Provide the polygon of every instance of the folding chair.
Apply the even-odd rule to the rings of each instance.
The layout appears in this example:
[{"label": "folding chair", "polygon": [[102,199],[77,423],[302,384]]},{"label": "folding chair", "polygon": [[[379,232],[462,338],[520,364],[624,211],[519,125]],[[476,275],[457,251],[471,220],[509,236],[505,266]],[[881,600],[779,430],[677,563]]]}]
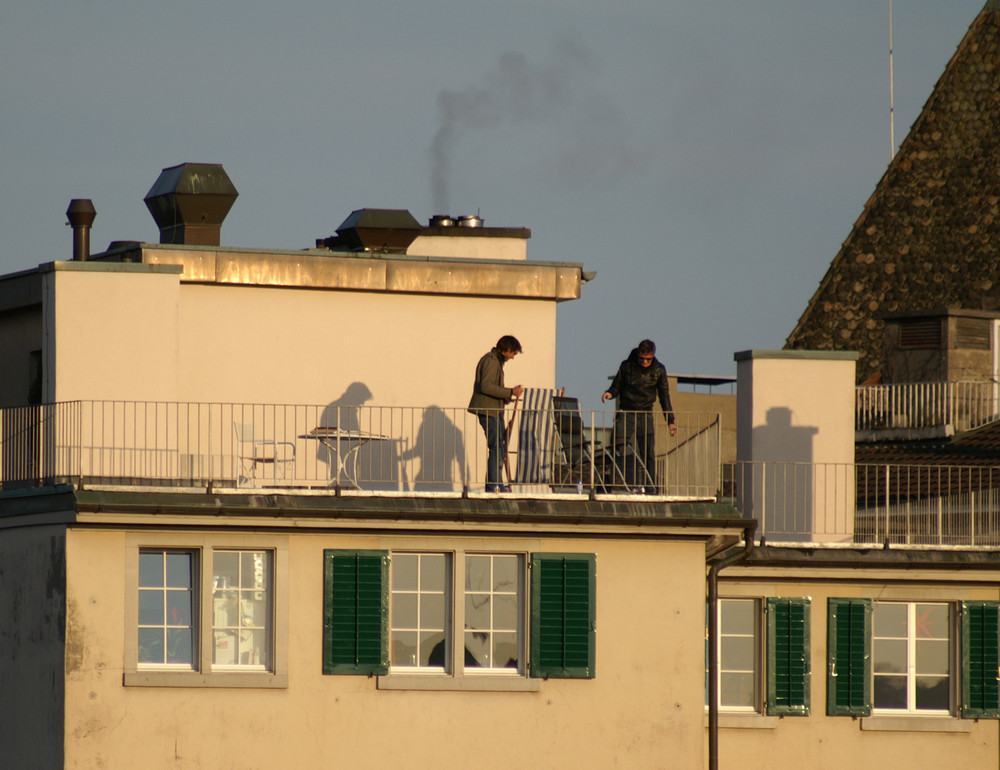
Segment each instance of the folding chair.
[{"label": "folding chair", "polygon": [[292,476],[294,476],[294,468],[296,448],[292,442],[261,438],[257,434],[253,424],[234,422],[240,468],[240,473],[237,479],[237,487],[257,487],[257,466],[272,466],[272,483],[276,485],[279,477],[279,467],[281,471],[280,477],[284,479],[288,478],[288,466],[292,466]]},{"label": "folding chair", "polygon": [[561,453],[557,477],[559,485],[574,486],[579,482],[589,487],[591,483],[591,473],[593,470],[593,483],[597,491],[605,492],[612,486],[625,485],[625,480],[612,452],[584,426],[578,398],[555,396],[553,400],[553,412]]}]

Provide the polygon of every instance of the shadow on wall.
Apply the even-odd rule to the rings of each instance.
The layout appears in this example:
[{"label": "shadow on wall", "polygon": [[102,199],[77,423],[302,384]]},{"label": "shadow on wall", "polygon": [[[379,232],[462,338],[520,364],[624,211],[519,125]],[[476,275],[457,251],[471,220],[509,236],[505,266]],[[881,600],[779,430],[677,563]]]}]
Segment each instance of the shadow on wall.
[{"label": "shadow on wall", "polygon": [[819,428],[810,426],[796,426],[792,424],[792,410],[786,407],[773,407],[766,412],[766,424],[753,428],[753,468],[743,470],[743,495],[752,494],[752,512],[762,525],[762,534],[798,535],[809,538],[813,529],[815,478],[813,442]]},{"label": "shadow on wall", "polygon": [[[359,483],[366,489],[416,491],[449,490],[468,484],[463,433],[440,407],[433,405],[423,410],[394,407],[365,407],[374,397],[364,382],[354,382],[340,396],[325,407],[320,417],[321,427],[338,427],[342,430],[389,438],[366,442],[358,449],[356,470]],[[319,446],[316,458],[326,465],[331,476],[336,472],[336,460],[327,446]]]},{"label": "shadow on wall", "polygon": [[[411,489],[415,491],[438,489],[468,484],[463,434],[439,406],[433,405],[426,409],[412,446],[400,455],[400,460],[407,463],[403,468],[402,484],[404,489]],[[418,469],[410,481],[406,468],[411,467],[414,461],[418,461]]]}]

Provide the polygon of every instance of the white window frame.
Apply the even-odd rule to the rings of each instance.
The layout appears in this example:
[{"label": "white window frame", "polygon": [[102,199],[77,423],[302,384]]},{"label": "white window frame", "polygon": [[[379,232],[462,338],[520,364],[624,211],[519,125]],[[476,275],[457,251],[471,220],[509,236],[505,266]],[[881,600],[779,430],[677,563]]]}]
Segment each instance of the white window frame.
[{"label": "white window frame", "polygon": [[[378,677],[378,689],[386,690],[540,691],[540,679],[528,677],[527,669],[528,647],[529,583],[527,573],[531,553],[541,550],[537,542],[475,539],[456,548],[454,539],[419,538],[406,540],[386,537],[378,546],[390,552],[390,650],[392,645],[392,561],[395,554],[430,553],[444,553],[447,559],[446,612],[446,659],[444,668],[422,668],[390,665],[389,674]],[[465,667],[465,643],[466,556],[510,555],[519,557],[518,668],[495,668]]]},{"label": "white window frame", "polygon": [[[734,714],[763,714],[763,678],[764,666],[763,619],[762,599],[758,597],[732,596],[718,598],[718,629],[717,650],[719,663],[717,675],[719,701],[719,711]],[[751,603],[754,628],[752,633],[753,645],[753,658],[754,668],[749,672],[742,669],[726,669],[723,652],[725,638],[748,638],[748,634],[725,634],[724,604],[728,602]],[[751,673],[754,690],[752,704],[748,706],[726,705],[722,703],[723,689],[723,676],[727,673]]]},{"label": "white window frame", "polygon": [[[942,601],[917,600],[911,601],[887,600],[882,601],[876,600],[873,604],[873,614],[877,613],[879,605],[902,605],[906,607],[907,627],[906,647],[907,653],[906,680],[907,708],[875,707],[875,688],[876,674],[875,649],[878,639],[896,639],[896,637],[877,637],[876,632],[876,622],[873,615],[871,637],[872,661],[871,671],[872,681],[872,715],[877,716],[927,716],[931,717],[952,716],[955,710],[956,664],[956,641],[957,637],[956,630],[957,615],[954,602]],[[944,607],[948,614],[947,627],[948,631],[947,640],[948,646],[947,657],[949,668],[947,673],[948,707],[944,709],[918,709],[916,705],[916,680],[919,674],[916,670],[916,612],[919,605],[931,605]]]},{"label": "white window frame", "polygon": [[[288,606],[288,536],[271,536],[217,533],[130,533],[126,537],[125,568],[124,685],[129,686],[224,687],[287,688]],[[212,652],[214,643],[213,558],[215,551],[265,551],[270,553],[269,660],[262,665],[212,665]],[[139,559],[141,551],[181,551],[191,553],[193,558],[192,619],[194,634],[191,664],[140,664],[138,658]]]}]

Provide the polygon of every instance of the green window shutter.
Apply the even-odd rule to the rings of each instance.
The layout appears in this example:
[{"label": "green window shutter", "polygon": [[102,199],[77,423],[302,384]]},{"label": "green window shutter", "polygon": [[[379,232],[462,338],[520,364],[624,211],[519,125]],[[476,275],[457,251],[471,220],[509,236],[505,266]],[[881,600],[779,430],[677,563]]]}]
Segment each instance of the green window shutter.
[{"label": "green window shutter", "polygon": [[531,627],[530,638],[531,656],[529,669],[531,677],[574,678],[593,678],[595,674],[596,583],[595,578],[596,566],[594,554],[567,554],[537,553],[531,557]]},{"label": "green window shutter", "polygon": [[1000,718],[1000,689],[998,681],[1000,674],[1000,603],[993,601],[962,601],[961,610],[962,653],[961,657],[962,673],[962,694],[961,717],[966,718]]},{"label": "green window shutter", "polygon": [[324,593],[323,674],[383,675],[388,673],[388,591],[389,553],[382,551],[324,550]]},{"label": "green window shutter", "polygon": [[810,712],[810,600],[806,598],[772,598],[767,598],[767,713],[774,715],[793,715],[808,716]]},{"label": "green window shutter", "polygon": [[828,630],[827,715],[869,716],[871,712],[871,601],[867,599],[849,599],[829,598],[828,603]]}]

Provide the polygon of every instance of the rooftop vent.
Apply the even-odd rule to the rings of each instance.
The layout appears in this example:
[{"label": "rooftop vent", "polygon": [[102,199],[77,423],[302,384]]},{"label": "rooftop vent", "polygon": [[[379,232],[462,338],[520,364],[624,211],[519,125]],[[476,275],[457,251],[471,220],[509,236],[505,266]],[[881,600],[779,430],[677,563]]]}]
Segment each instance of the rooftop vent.
[{"label": "rooftop vent", "polygon": [[160,229],[160,244],[220,245],[221,225],[238,196],[238,192],[220,164],[187,163],[164,169],[143,200]]},{"label": "rooftop vent", "polygon": [[397,210],[364,208],[352,212],[336,230],[337,237],[324,239],[318,242],[330,249],[352,251],[362,251],[374,253],[392,253],[403,254],[421,232],[421,226],[408,210]]},{"label": "rooftop vent", "polygon": [[72,199],[66,212],[68,222],[73,230],[73,261],[86,261],[90,255],[90,229],[96,217],[96,209],[90,199]]}]

